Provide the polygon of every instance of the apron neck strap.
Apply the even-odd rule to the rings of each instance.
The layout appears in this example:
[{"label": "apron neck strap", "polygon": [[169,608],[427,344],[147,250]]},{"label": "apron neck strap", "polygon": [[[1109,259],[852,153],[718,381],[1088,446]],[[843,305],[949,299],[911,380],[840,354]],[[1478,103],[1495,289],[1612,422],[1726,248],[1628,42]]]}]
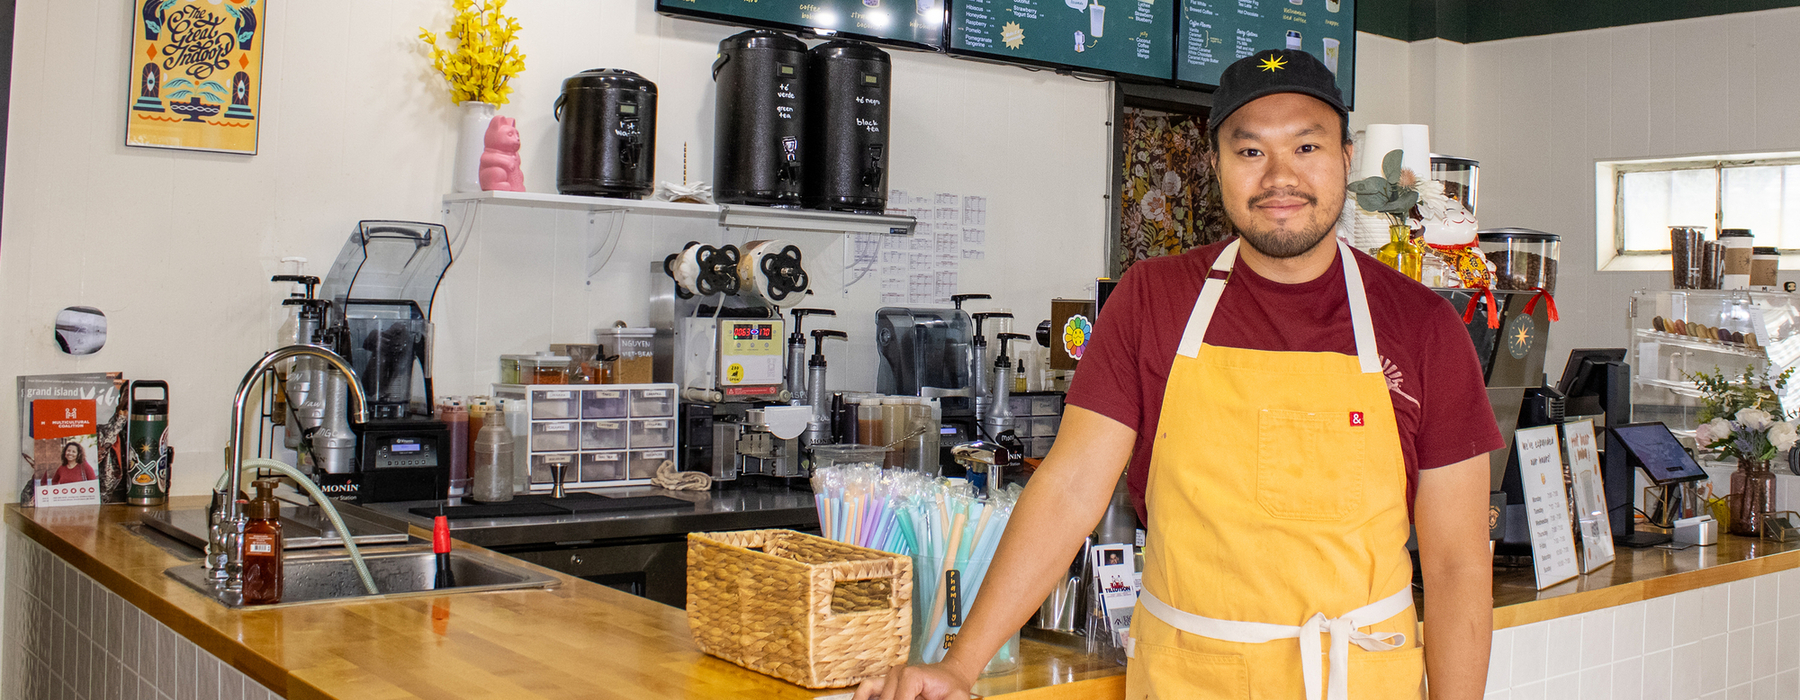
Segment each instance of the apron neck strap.
[{"label": "apron neck strap", "polygon": [[[1364,373],[1378,373],[1382,370],[1365,289],[1358,264],[1349,246],[1340,239],[1337,243],[1339,256],[1342,264],[1360,370]],[[1213,264],[1210,270],[1228,273],[1222,278],[1209,277],[1203,283],[1202,289],[1190,315],[1178,348],[1178,355],[1193,358],[1197,356],[1236,261],[1241,238],[1228,243]]]}]

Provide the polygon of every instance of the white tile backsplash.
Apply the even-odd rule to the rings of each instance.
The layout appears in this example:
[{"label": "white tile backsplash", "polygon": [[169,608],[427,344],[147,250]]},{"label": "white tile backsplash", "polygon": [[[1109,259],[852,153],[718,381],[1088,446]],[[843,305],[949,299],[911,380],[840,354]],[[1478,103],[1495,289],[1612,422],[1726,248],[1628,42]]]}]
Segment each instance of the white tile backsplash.
[{"label": "white tile backsplash", "polygon": [[1637,604],[1616,607],[1613,643],[1614,660],[1621,661],[1641,657],[1645,650],[1645,625],[1647,604]]},{"label": "white tile backsplash", "polygon": [[262,700],[279,697],[154,619],[24,536],[8,529],[6,537],[4,640],[1,692],[7,700]]},{"label": "white tile backsplash", "polygon": [[1800,699],[1793,686],[1800,685],[1800,606],[1787,602],[1788,594],[1800,595],[1800,570],[1793,570],[1497,631],[1489,672],[1488,698],[1509,690],[1511,698],[1531,697],[1560,698],[1639,700],[1695,700],[1699,698],[1759,698],[1765,693],[1782,700]]},{"label": "white tile backsplash", "polygon": [[1728,583],[1728,606],[1727,631],[1735,632],[1753,624],[1756,618],[1755,603],[1755,582],[1749,579]]}]

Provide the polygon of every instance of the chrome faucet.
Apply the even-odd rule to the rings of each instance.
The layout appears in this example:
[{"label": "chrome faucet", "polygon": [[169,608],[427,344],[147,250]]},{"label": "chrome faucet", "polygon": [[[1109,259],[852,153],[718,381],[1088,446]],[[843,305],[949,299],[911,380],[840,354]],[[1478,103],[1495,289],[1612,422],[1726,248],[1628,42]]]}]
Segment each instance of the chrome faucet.
[{"label": "chrome faucet", "polygon": [[[366,396],[349,364],[339,355],[325,348],[306,345],[292,345],[277,349],[265,355],[245,374],[234,396],[222,491],[215,491],[214,501],[218,514],[218,526],[209,528],[207,555],[211,579],[225,597],[240,596],[242,591],[243,533],[248,521],[244,509],[235,496],[242,480],[245,458],[242,436],[245,406],[253,386],[275,364],[297,356],[308,355],[322,359],[344,375],[353,404],[352,421],[365,424],[368,420]],[[342,533],[348,541],[349,532]]]}]

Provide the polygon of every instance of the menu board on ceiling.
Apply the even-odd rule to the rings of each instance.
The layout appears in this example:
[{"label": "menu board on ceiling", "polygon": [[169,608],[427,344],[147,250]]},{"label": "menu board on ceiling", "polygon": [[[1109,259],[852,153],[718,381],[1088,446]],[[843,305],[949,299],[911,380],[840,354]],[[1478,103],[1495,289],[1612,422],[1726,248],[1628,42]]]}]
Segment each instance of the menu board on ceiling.
[{"label": "menu board on ceiling", "polygon": [[1225,67],[1238,59],[1266,49],[1300,49],[1319,57],[1337,76],[1337,83],[1348,105],[1353,100],[1355,35],[1354,28],[1355,0],[1182,0],[1175,78],[1183,82],[1216,86]]},{"label": "menu board on ceiling", "polygon": [[655,0],[658,12],[738,25],[765,27],[789,31],[810,29],[879,42],[934,48],[942,47],[945,0]]},{"label": "menu board on ceiling", "polygon": [[1177,0],[956,0],[951,10],[949,49],[954,53],[990,57],[1001,60],[1091,70],[1104,73],[1163,79],[1173,78],[1174,28]]}]

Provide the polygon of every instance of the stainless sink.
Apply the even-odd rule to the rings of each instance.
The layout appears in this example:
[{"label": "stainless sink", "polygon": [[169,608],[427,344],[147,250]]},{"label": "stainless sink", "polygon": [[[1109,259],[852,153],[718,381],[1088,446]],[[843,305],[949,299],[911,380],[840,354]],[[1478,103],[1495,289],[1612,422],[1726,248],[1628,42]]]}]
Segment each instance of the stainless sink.
[{"label": "stainless sink", "polygon": [[[322,602],[400,598],[528,588],[554,588],[559,582],[556,578],[507,562],[502,556],[479,552],[452,551],[450,558],[456,586],[446,589],[433,588],[437,568],[435,556],[428,548],[407,547],[388,549],[363,549],[364,558],[381,594],[375,597],[366,593],[348,556],[340,550],[300,552],[290,551],[284,557],[283,602],[275,605],[227,607],[260,609]],[[168,568],[167,575],[215,600],[219,600],[201,563]]]}]

